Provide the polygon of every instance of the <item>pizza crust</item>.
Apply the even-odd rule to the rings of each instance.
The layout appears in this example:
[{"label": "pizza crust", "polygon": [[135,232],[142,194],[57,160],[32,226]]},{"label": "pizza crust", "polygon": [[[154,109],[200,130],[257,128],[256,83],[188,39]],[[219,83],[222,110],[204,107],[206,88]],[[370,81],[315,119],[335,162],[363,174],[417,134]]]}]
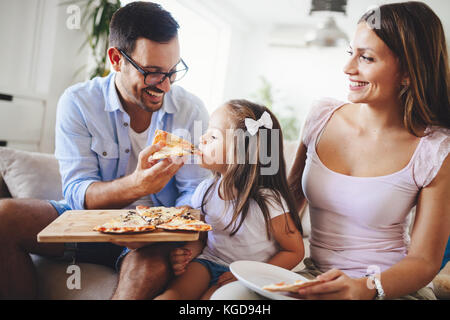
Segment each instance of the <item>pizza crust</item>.
[{"label": "pizza crust", "polygon": [[325,281],[317,280],[313,280],[305,281],[301,280],[297,280],[292,283],[286,284],[288,283],[283,282],[272,284],[267,285],[262,287],[262,289],[267,291],[274,292],[291,292],[295,293],[296,292],[300,289],[316,285],[324,282]]}]

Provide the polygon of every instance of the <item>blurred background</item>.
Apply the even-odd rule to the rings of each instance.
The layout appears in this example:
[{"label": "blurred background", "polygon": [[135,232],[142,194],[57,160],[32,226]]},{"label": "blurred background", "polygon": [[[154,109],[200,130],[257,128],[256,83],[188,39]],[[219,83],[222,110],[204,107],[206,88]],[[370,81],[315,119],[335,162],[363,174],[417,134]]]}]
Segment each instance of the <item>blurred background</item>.
[{"label": "blurred background", "polygon": [[[348,57],[347,50],[358,20],[364,12],[375,5],[402,1],[356,0],[155,0],[171,13],[181,26],[179,33],[182,57],[189,67],[189,72],[178,84],[200,97],[210,112],[229,99],[244,98],[270,106],[281,122],[285,136],[289,141],[298,139],[300,128],[313,101],[324,96],[346,100],[348,81],[342,70]],[[109,65],[104,63],[109,17],[118,7],[132,1],[102,0],[64,1],[60,0],[0,0],[0,59],[2,66],[0,73],[0,145],[20,149],[53,153],[54,147],[54,130],[57,100],[67,87],[97,75],[102,76],[109,72]],[[427,0],[426,2],[440,17],[448,37],[450,33],[450,0]]]}]

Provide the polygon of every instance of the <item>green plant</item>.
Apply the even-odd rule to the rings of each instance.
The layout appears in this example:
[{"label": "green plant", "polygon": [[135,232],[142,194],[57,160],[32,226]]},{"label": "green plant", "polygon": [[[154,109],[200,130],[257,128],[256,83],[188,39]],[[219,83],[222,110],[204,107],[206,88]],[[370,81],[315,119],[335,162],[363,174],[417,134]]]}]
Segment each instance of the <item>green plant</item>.
[{"label": "green plant", "polygon": [[265,106],[271,110],[276,116],[280,123],[283,134],[284,139],[289,140],[297,140],[299,136],[300,124],[296,116],[296,112],[295,108],[291,105],[281,105],[275,103],[274,92],[272,85],[265,77],[261,76],[260,79],[262,83],[261,86],[252,96],[255,101],[256,102]]},{"label": "green plant", "polygon": [[89,76],[91,79],[97,76],[105,76],[109,74],[107,50],[108,49],[109,27],[110,22],[113,15],[121,6],[120,0],[74,0],[61,3],[64,4],[71,4],[80,3],[82,15],[81,22],[82,27],[86,33],[86,39],[79,50],[89,45],[91,53],[95,61],[95,65],[94,70],[91,71]]}]

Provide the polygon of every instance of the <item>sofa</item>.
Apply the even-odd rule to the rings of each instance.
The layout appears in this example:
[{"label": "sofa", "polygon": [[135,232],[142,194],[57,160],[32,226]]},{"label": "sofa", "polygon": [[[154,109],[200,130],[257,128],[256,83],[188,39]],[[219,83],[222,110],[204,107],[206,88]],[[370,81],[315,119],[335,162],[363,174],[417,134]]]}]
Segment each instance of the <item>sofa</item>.
[{"label": "sofa", "polygon": [[[50,154],[18,150],[4,147],[0,147],[0,198],[30,198],[48,200],[57,200],[62,199],[61,189],[62,190],[58,163],[54,156]],[[114,270],[105,266],[86,263],[76,263],[80,269],[81,281],[79,287],[70,285],[72,270],[68,267],[72,264],[40,256],[31,254],[31,258],[37,270],[38,286],[38,299],[79,300],[109,299],[112,295],[117,284],[118,276]],[[446,273],[436,276],[435,291],[441,298],[450,298],[450,264]],[[306,207],[301,216],[305,249],[305,257],[309,257],[309,246],[310,224],[308,207]],[[287,168],[291,168],[297,148],[297,142],[285,141],[285,156]],[[292,270],[296,271],[303,269],[303,261]]]}]

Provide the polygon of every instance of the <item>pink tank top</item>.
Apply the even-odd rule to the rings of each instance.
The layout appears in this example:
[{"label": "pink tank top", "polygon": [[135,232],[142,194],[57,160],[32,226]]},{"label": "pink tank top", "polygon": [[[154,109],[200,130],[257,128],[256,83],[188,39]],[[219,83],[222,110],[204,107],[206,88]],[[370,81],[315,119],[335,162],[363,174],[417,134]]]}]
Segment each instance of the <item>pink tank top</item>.
[{"label": "pink tank top", "polygon": [[436,127],[428,128],[426,132],[430,134],[421,139],[408,165],[399,171],[385,176],[373,177],[356,177],[344,175],[328,169],[321,161],[315,151],[318,138],[334,111],[346,103],[325,98],[317,102],[312,108],[305,124],[302,143],[307,147],[307,157],[302,180],[303,190],[309,205],[311,224],[311,232],[310,243],[311,257],[319,269],[324,272],[332,268],[340,269],[351,277],[362,277],[370,270],[384,271],[403,259],[407,253],[409,243],[408,224],[410,211],[416,204],[419,191],[433,180],[450,150],[450,130]]}]

